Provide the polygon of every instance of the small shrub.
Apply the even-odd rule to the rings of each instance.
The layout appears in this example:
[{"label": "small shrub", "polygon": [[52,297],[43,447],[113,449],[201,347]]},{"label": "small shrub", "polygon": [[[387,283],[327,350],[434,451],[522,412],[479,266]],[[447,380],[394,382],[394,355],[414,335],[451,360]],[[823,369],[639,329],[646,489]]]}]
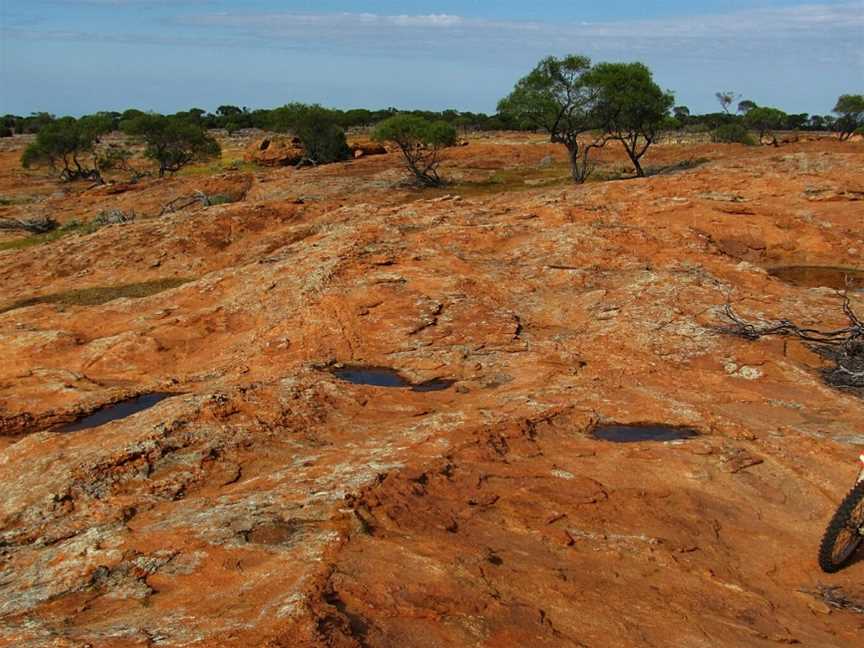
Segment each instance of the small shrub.
[{"label": "small shrub", "polygon": [[42,164],[59,171],[60,180],[69,181],[85,179],[102,181],[95,148],[99,136],[109,131],[111,126],[110,120],[100,116],[88,116],[78,119],[67,117],[50,122],[40,129],[35,141],[27,147],[21,158],[21,163],[24,168]]},{"label": "small shrub", "polygon": [[160,178],[167,173],[175,173],[191,163],[217,158],[221,155],[221,149],[217,141],[200,125],[178,116],[166,116],[155,114],[142,114],[121,124],[124,131],[129,135],[140,138],[146,146],[144,155],[158,164]]},{"label": "small shrub", "polygon": [[206,197],[206,206],[215,206],[233,203],[235,200],[230,196],[226,194],[214,194]]},{"label": "small shrub", "polygon": [[125,212],[119,209],[114,208],[101,211],[91,222],[97,228],[115,224],[121,224],[133,221],[136,217],[135,211]]},{"label": "small shrub", "polygon": [[758,134],[760,143],[768,143],[776,147],[779,144],[774,132],[782,127],[788,116],[779,109],[767,107],[754,107],[748,111],[744,118],[744,122],[746,126],[755,130]]},{"label": "small shrub", "polygon": [[861,127],[864,127],[864,95],[856,95],[846,94],[839,97],[833,110],[838,116],[834,126],[836,130],[840,133],[841,140],[846,140]]},{"label": "small shrub", "polygon": [[306,160],[314,164],[327,164],[345,160],[351,158],[351,152],[348,146],[344,131],[338,122],[337,114],[320,106],[314,105],[303,108],[297,118],[293,129],[303,147]]},{"label": "small shrub", "polygon": [[743,124],[733,123],[729,123],[718,127],[711,132],[712,140],[716,143],[739,143],[751,146],[756,144],[755,140],[752,136],[747,128]]},{"label": "small shrub", "polygon": [[429,187],[441,186],[445,183],[437,172],[441,161],[440,156],[441,150],[455,144],[457,137],[456,128],[443,121],[431,122],[421,117],[407,114],[399,114],[385,120],[378,126],[373,134],[373,140],[380,142],[390,142],[398,147],[410,172],[420,184]]}]

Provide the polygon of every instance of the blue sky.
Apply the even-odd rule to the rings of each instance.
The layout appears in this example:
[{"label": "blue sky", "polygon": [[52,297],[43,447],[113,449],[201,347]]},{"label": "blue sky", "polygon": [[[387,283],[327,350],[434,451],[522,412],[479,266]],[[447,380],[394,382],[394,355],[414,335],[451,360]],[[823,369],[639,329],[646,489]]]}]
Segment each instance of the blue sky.
[{"label": "blue sky", "polygon": [[39,109],[66,115],[134,107],[168,112],[195,106],[211,110],[224,103],[267,108],[296,100],[342,107],[453,108],[492,112],[498,99],[543,56],[582,52],[597,61],[645,61],[654,71],[658,84],[676,93],[677,102],[699,112],[717,110],[714,91],[732,89],[762,105],[775,105],[791,112],[827,113],[841,92],[864,92],[864,0],[844,0],[803,3],[792,0],[605,0],[601,2],[536,0],[317,1],[265,0],[0,0],[0,113],[25,114]]}]

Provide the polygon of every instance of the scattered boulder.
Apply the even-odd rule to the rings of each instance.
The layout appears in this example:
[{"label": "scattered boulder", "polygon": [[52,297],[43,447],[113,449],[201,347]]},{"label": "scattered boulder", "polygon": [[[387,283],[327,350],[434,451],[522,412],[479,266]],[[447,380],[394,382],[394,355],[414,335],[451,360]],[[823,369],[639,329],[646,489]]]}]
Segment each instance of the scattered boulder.
[{"label": "scattered boulder", "polygon": [[388,153],[386,147],[382,144],[370,141],[358,141],[352,143],[349,148],[352,152],[353,157],[356,159],[368,156],[379,155],[383,155]]},{"label": "scattered boulder", "polygon": [[263,166],[276,167],[297,165],[304,157],[304,150],[299,138],[284,136],[269,136],[252,143],[244,152],[244,160]]}]

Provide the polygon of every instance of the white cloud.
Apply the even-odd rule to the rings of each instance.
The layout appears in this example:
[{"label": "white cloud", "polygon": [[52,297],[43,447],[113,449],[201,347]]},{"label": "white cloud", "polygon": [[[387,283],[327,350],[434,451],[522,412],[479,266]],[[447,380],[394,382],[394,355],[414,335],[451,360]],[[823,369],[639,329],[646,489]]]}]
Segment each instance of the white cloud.
[{"label": "white cloud", "polygon": [[[302,50],[362,56],[463,61],[521,62],[540,55],[582,52],[595,58],[655,60],[685,58],[691,66],[695,61],[722,62],[733,66],[776,57],[778,64],[789,65],[791,61],[809,60],[838,63],[838,75],[864,80],[864,0],[851,0],[837,4],[808,4],[782,8],[754,9],[702,16],[586,23],[488,20],[441,13],[419,14],[256,12],[202,12],[163,18],[160,31],[149,26],[136,33],[109,31],[90,33],[61,30],[5,30],[6,37],[19,39],[102,41],[157,45],[212,46]],[[66,0],[102,4],[157,4],[166,0]],[[173,0],[204,3],[209,0]]]},{"label": "white cloud", "polygon": [[730,13],[691,17],[587,23],[557,23],[529,21],[496,21],[445,14],[411,15],[390,15],[366,13],[298,13],[294,12],[258,13],[211,13],[177,19],[178,24],[229,28],[258,29],[262,34],[301,30],[311,26],[327,29],[359,32],[395,28],[435,29],[440,32],[470,30],[478,32],[518,32],[531,31],[541,34],[563,34],[596,37],[617,37],[628,36],[651,37],[682,36],[691,37],[724,35],[775,34],[830,30],[856,31],[864,28],[864,0],[856,0],[839,4],[812,4],[781,8],[744,10]]},{"label": "white cloud", "polygon": [[235,36],[250,43],[279,45],[287,43],[297,46],[375,55],[409,56],[423,52],[453,57],[470,55],[489,58],[571,51],[585,52],[597,56],[628,57],[646,53],[665,54],[685,53],[696,58],[744,58],[766,52],[766,43],[773,47],[781,41],[818,56],[840,61],[860,60],[864,51],[864,0],[853,0],[839,4],[810,4],[784,8],[757,9],[694,17],[586,23],[503,21],[444,14],[392,15],[365,13],[306,13],[284,12],[256,13],[205,13],[172,19],[172,25],[186,29],[196,28],[203,34],[216,32]]}]

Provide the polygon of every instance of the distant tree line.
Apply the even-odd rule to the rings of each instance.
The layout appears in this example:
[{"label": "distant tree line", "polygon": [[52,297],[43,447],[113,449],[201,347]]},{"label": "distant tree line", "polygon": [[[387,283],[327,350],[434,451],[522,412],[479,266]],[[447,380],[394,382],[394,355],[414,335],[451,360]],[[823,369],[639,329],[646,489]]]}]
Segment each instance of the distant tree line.
[{"label": "distant tree line", "polygon": [[[392,107],[378,110],[358,109],[331,109],[332,120],[344,130],[373,127],[396,114],[407,114],[435,122],[443,121],[462,131],[484,131],[529,129],[532,125],[522,123],[506,112],[499,112],[493,115],[448,109],[443,111],[401,110]],[[173,115],[209,129],[222,129],[232,133],[240,129],[288,130],[296,123],[304,104],[290,103],[274,109],[251,109],[230,105],[221,105],[212,113],[196,107]],[[863,95],[842,95],[835,107],[835,114],[813,115],[806,113],[785,113],[779,130],[855,132],[845,127],[860,122],[864,103]],[[694,114],[685,106],[674,107],[671,119],[665,126],[669,128],[710,131],[731,123],[739,123],[749,108],[757,107],[753,101],[743,100],[737,104],[737,113],[731,109],[739,96],[732,92],[723,92],[722,112]],[[42,128],[59,119],[51,114],[39,111],[28,116],[6,115],[0,118],[0,137],[16,134],[37,134]],[[100,112],[95,115],[110,120],[112,130],[119,130],[121,122],[128,121],[147,113],[136,109],[130,109],[123,112]]]},{"label": "distant tree line", "polygon": [[585,56],[543,59],[499,104],[495,115],[447,110],[441,112],[355,109],[341,110],[294,102],[271,110],[252,110],[226,104],[211,113],[197,107],[168,116],[131,109],[122,112],[102,112],[78,118],[35,113],[27,117],[8,115],[0,118],[0,136],[28,133],[37,135],[21,157],[23,166],[45,165],[54,169],[62,180],[101,180],[104,170],[127,170],[133,180],[150,172],[131,167],[133,152],[114,143],[103,144],[102,137],[119,130],[144,147],[144,156],[153,162],[159,177],[173,173],[190,164],[218,157],[222,150],[210,131],[222,128],[230,133],[249,128],[292,133],[302,143],[307,164],[324,164],[350,158],[345,131],[352,128],[373,128],[373,138],[393,144],[402,154],[409,170],[421,185],[439,185],[440,150],[455,143],[458,131],[497,130],[547,131],[552,142],[563,144],[568,149],[574,181],[584,182],[591,173],[590,152],[611,142],[621,143],[638,176],[645,175],[640,160],[663,131],[708,132],[716,142],[758,143],[778,145],[776,130],[836,131],[842,140],[864,131],[864,95],[841,95],[831,115],[788,114],[776,108],[760,106],[730,90],[715,93],[722,111],[694,116],[686,106],[675,106],[673,94],[658,87],[649,69],[641,63],[593,63]]},{"label": "distant tree line", "polygon": [[[379,110],[355,109],[344,110],[330,109],[334,123],[345,130],[357,128],[370,128],[397,114],[407,114],[431,121],[443,121],[462,131],[514,130],[518,126],[504,116],[453,110],[435,111],[413,110],[400,110],[393,107]],[[206,129],[222,129],[232,133],[243,129],[286,130],[294,126],[306,104],[290,103],[277,108],[252,110],[231,105],[220,106],[212,113],[199,108],[179,112],[174,115],[199,125]],[[0,136],[18,134],[36,134],[46,125],[58,118],[48,113],[34,113],[29,116],[6,115],[0,118]],[[136,109],[130,109],[123,112],[99,112],[98,116],[110,119],[114,130],[119,130],[122,122],[131,120],[145,113]]]}]

